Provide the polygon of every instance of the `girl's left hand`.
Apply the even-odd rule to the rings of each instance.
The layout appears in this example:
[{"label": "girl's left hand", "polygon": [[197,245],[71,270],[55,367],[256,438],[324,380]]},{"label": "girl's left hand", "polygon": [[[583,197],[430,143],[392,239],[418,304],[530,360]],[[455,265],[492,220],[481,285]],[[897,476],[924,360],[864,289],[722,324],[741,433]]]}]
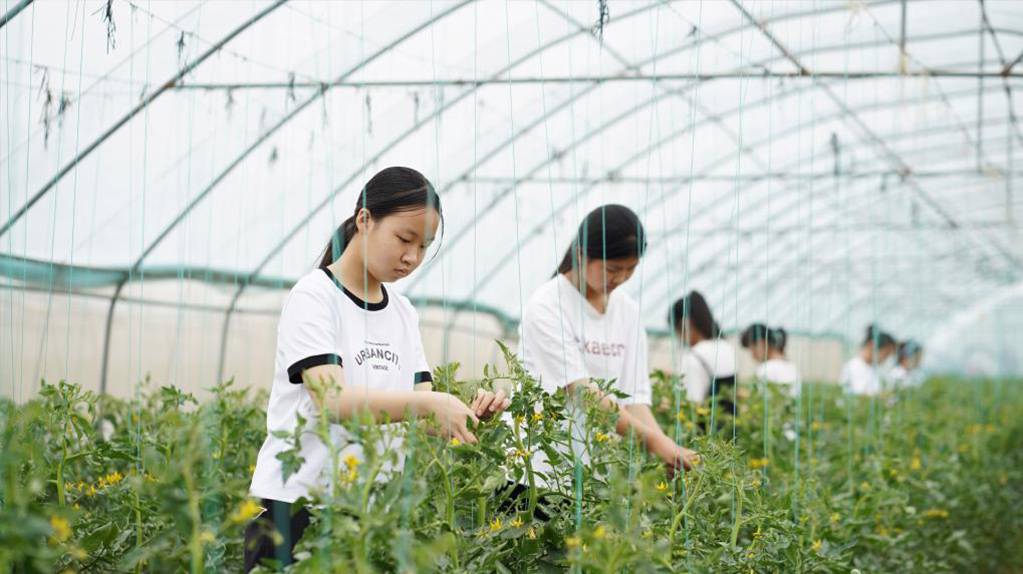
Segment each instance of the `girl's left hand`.
[{"label": "girl's left hand", "polygon": [[499,390],[495,393],[481,388],[470,407],[479,419],[484,420],[490,419],[504,411],[510,404],[511,400],[508,398],[503,390]]}]

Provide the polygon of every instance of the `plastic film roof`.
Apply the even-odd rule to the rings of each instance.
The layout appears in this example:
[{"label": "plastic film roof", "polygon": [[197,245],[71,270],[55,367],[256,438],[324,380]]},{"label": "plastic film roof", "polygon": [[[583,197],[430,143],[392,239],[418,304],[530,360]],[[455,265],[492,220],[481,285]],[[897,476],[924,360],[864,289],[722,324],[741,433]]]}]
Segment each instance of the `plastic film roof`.
[{"label": "plastic film roof", "polygon": [[291,282],[311,269],[330,232],[351,213],[360,185],[383,166],[408,165],[425,173],[440,190],[447,224],[439,253],[397,288],[416,298],[486,305],[515,318],[531,291],[550,276],[585,212],[602,203],[624,203],[642,215],[651,247],[635,277],[624,287],[640,301],[648,326],[663,328],[669,303],[693,287],[707,294],[725,328],[763,320],[810,332],[856,335],[875,319],[905,335],[925,336],[948,316],[1018,281],[1023,267],[1016,165],[1023,141],[1016,119],[1023,47],[1023,4],[1011,1],[747,2],[607,2],[561,2],[125,2],[6,2],[0,35],[2,252],[10,279],[33,263],[71,265],[71,288],[117,283],[122,278],[206,276],[243,301],[249,292]]}]

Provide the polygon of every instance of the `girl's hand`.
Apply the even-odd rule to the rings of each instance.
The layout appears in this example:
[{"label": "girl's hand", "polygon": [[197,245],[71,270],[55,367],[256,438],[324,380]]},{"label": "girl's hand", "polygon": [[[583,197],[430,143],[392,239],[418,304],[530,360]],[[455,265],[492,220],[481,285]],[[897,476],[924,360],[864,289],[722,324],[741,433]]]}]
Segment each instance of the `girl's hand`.
[{"label": "girl's hand", "polygon": [[448,393],[431,391],[415,392],[419,405],[417,412],[422,415],[433,414],[436,418],[436,425],[430,431],[440,436],[459,439],[463,444],[477,444],[477,438],[468,428],[467,419],[471,419],[474,423],[478,423],[479,419],[473,411],[456,397]]},{"label": "girl's hand", "polygon": [[685,470],[689,471],[700,464],[700,455],[695,451],[683,447],[682,461]]},{"label": "girl's hand", "polygon": [[499,390],[495,393],[480,388],[471,406],[473,411],[479,419],[487,420],[501,413],[511,404],[511,399],[506,397],[504,390]]},{"label": "girl's hand", "polygon": [[699,463],[699,454],[676,444],[666,436],[662,435],[654,440],[651,446],[650,451],[661,459],[667,468],[668,476],[671,477],[680,469],[691,470],[695,465]]}]

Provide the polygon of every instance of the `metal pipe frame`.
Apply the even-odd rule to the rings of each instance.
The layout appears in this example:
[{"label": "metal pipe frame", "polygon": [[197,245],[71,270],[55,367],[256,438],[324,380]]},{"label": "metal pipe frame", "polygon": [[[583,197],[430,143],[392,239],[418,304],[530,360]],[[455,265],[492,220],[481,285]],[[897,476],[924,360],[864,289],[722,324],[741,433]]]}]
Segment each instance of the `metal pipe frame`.
[{"label": "metal pipe frame", "polygon": [[263,18],[284,4],[288,0],[276,0],[226,35],[193,61],[185,65],[172,77],[161,84],[156,90],[149,94],[137,105],[78,153],[35,193],[25,204],[20,207],[0,229],[0,238],[34,205],[52,189],[54,189],[60,180],[103,143],[178,82],[197,68],[211,56],[236,37]]},{"label": "metal pipe frame", "polygon": [[31,4],[35,0],[22,0],[16,5],[10,9],[0,17],[0,29],[1,29],[22,11]]},{"label": "metal pipe frame", "polygon": [[[743,145],[743,149],[738,149],[709,164],[702,172],[704,174],[733,161],[743,152],[774,143],[787,136],[801,133],[809,123],[843,119],[847,114],[840,111],[823,118],[813,117],[801,123],[793,125],[776,134],[769,134],[757,141]],[[522,241],[502,256],[497,258],[495,266],[485,275],[482,283],[478,283],[474,293],[483,284],[492,280],[494,275],[510,260],[511,256],[521,250],[524,243],[531,240],[548,222],[544,220],[522,235]],[[743,109],[747,110],[772,103],[784,98],[801,95],[810,88],[800,88],[779,94],[772,94],[757,101],[739,106],[721,113],[722,117],[736,110]],[[663,139],[655,145],[644,149],[609,171],[618,172],[626,165],[644,157],[655,149],[688,132],[688,127]],[[665,199],[684,189],[688,182],[688,178],[683,178],[679,185],[661,197],[653,206],[646,206],[647,210],[660,204]],[[587,187],[581,189],[571,198],[554,211],[551,220],[591,188]],[[862,107],[861,110],[875,110],[906,104],[902,101],[894,100]],[[965,90],[955,93],[955,96],[973,96],[973,90]],[[939,100],[949,95],[919,98],[917,101]],[[426,275],[425,271],[419,275],[416,281],[409,284],[409,291]],[[695,129],[710,120],[702,120],[690,127]],[[461,236],[457,234],[449,242],[449,246]],[[504,193],[498,195],[495,200],[508,195]],[[531,171],[538,172],[542,166]],[[484,211],[480,216],[485,216],[488,211]],[[475,295],[470,295],[467,299],[473,299]],[[795,166],[801,162],[798,157]],[[488,207],[492,208],[494,201]],[[602,129],[598,127],[594,131]]]},{"label": "metal pipe frame", "polygon": [[[824,91],[840,108],[844,108],[844,112],[840,117],[854,123],[865,135],[867,140],[872,140],[873,144],[879,151],[880,159],[886,159],[894,165],[894,171],[904,173],[908,171],[908,166],[902,161],[901,157],[888,148],[885,142],[875,134],[858,118],[857,113],[862,112],[864,108],[860,107],[853,109],[848,107],[838,98],[827,84],[820,81],[820,79],[830,77],[825,73],[814,73],[805,68],[800,64],[796,54],[791,53],[774,38],[766,28],[768,24],[793,18],[836,11],[845,7],[832,9],[807,11],[799,13],[784,14],[770,20],[756,21],[737,1],[733,0],[734,5],[747,17],[749,23],[721,32],[712,35],[700,36],[697,42],[713,41],[731,34],[744,31],[752,27],[759,29],[779,50],[782,54],[782,59],[787,59],[797,66],[798,72],[794,74],[775,74],[764,68],[765,74],[746,74],[739,72],[732,72],[720,74],[708,74],[704,75],[696,74],[691,76],[681,75],[674,79],[670,75],[662,76],[653,75],[645,76],[638,75],[603,78],[594,77],[590,78],[552,78],[548,79],[538,78],[500,79],[501,72],[495,75],[492,81],[480,82],[474,80],[459,84],[460,80],[452,80],[452,85],[459,85],[472,86],[473,90],[468,90],[459,96],[456,101],[439,110],[429,118],[413,126],[406,134],[410,133],[443,114],[445,110],[466,97],[474,90],[489,83],[499,84],[516,83],[524,83],[528,81],[541,82],[555,82],[559,81],[572,82],[591,82],[595,87],[607,82],[622,81],[645,81],[649,82],[668,81],[673,79],[684,80],[697,79],[696,88],[704,81],[732,78],[747,79],[757,79],[762,77],[783,79],[784,77],[799,78],[809,78],[813,83],[818,85],[818,91]],[[7,232],[16,221],[68,172],[111,135],[116,131],[167,89],[177,89],[186,88],[180,82],[184,75],[191,71],[210,55],[256,21],[264,16],[287,0],[278,0],[278,2],[268,7],[230,34],[184,69],[173,79],[164,84],[116,124],[81,152],[38,192],[0,229],[0,236]],[[300,109],[294,111],[272,128],[271,132],[264,135],[233,161],[221,175],[214,179],[192,203],[184,210],[178,216],[144,251],[142,255],[132,264],[131,269],[136,270],[141,269],[142,262],[169,233],[185,218],[195,205],[210,193],[226,176],[232,170],[244,160],[251,152],[268,138],[270,134],[285,124],[296,115]],[[246,275],[239,288],[225,319],[221,353],[223,357],[223,348],[226,338],[229,317],[236,301],[244,290],[259,274],[262,269],[286,244],[300,230],[306,226],[320,206],[302,220],[292,233],[288,234],[263,260],[254,271]],[[1000,72],[995,73],[979,72],[971,74],[967,72],[945,71],[955,75],[948,77],[1002,77],[1008,98],[1010,109],[1013,118],[1011,90],[1007,79],[1019,77],[1011,71],[1017,63],[1023,58],[1023,54],[1011,63],[1006,62],[1003,56],[999,53],[1001,61],[1005,64]],[[992,245],[993,249],[1017,268],[1023,268],[1018,260],[1003,246],[993,239],[978,232],[965,229],[964,233],[974,241],[983,241]],[[911,182],[911,187],[921,199],[949,221],[953,228],[958,228],[958,223],[942,212],[941,208],[916,182]],[[494,156],[508,146],[513,145],[517,139],[545,120],[547,115],[541,120],[534,121],[528,129],[519,130],[514,136],[508,139],[500,146],[491,151],[487,159]],[[682,133],[689,129],[696,129],[698,125],[702,125],[709,121],[723,125],[721,120],[732,116],[736,112],[718,114],[684,129]],[[328,202],[356,177],[365,170],[372,161],[369,161],[347,181],[330,195],[324,203]],[[518,60],[517,64],[523,62],[535,55],[540,55],[550,47],[568,38],[564,38],[549,44]],[[695,42],[666,53],[654,56],[648,63],[664,57],[668,54],[695,48],[699,44]],[[395,44],[385,48],[380,52],[358,64],[352,72],[366,65],[380,54],[392,48],[406,38],[402,38]],[[320,98],[330,86],[326,84],[315,85],[320,90],[307,101],[311,101]],[[997,38],[995,34],[995,30],[986,19],[985,14],[984,23],[997,44]],[[854,73],[842,73],[840,77],[845,80],[853,80],[857,79],[855,71]],[[582,94],[578,94],[569,101],[558,105],[559,111],[579,98]],[[736,156],[749,152],[751,158],[755,159],[750,150],[744,146],[736,152]],[[12,10],[7,13],[0,25],[1,26],[17,13]],[[533,170],[534,174],[550,164],[550,159]],[[15,8],[19,11],[32,2],[29,0],[23,0],[22,4]],[[435,86],[444,85],[442,81],[425,83],[421,85]],[[376,157],[380,156],[401,139],[399,139],[383,149]],[[468,2],[463,2],[450,10],[437,16],[442,16],[462,6]],[[633,14],[648,10],[657,5],[644,7],[631,13]],[[496,206],[496,202],[492,202],[491,206],[483,212],[483,216]],[[647,154],[661,147],[665,142],[653,148],[645,150]],[[471,173],[483,162],[479,162],[465,173]],[[590,30],[586,29],[572,34],[571,38],[581,33],[588,33]],[[892,2],[889,0],[870,4],[872,5],[887,4]],[[688,179],[680,178],[680,190]],[[646,64],[633,64],[631,69],[637,69]],[[904,34],[901,40],[903,52],[906,40]],[[999,30],[1000,33],[1018,33],[1010,30]],[[660,97],[649,102],[646,107],[659,101]],[[907,74],[893,74],[892,77],[905,77]],[[592,185],[588,184],[589,188],[604,180],[595,180]],[[668,91],[666,95],[680,95],[682,94]],[[1011,146],[1006,157],[1012,159]],[[527,234],[523,242],[528,241],[532,234]],[[633,162],[643,156],[633,156]],[[851,45],[846,45],[840,48],[848,49]],[[344,85],[343,80],[339,80],[338,85]],[[944,77],[940,75],[936,76],[931,73],[930,77]],[[108,353],[109,349],[105,347],[104,354]],[[922,75],[929,75],[921,72],[915,73]],[[511,69],[515,65],[510,65],[507,70]],[[874,72],[862,72],[869,75]],[[816,49],[817,54],[823,49]],[[515,182],[523,181],[516,178]],[[516,245],[517,250],[522,246]],[[187,86],[189,90],[194,86]],[[1011,138],[1007,143],[1011,145]],[[742,108],[737,113],[742,113]],[[1008,182],[1006,186],[1012,186]],[[114,309],[112,304],[111,313]],[[309,87],[314,87],[311,83]],[[423,25],[423,27],[432,22]],[[464,177],[461,181],[465,181]]]}]

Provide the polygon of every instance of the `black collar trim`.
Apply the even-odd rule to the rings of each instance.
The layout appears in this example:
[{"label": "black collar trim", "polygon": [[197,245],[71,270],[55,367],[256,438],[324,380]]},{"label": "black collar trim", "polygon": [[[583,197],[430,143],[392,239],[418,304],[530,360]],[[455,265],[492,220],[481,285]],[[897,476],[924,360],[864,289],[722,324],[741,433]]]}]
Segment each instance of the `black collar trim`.
[{"label": "black collar trim", "polygon": [[327,267],[320,268],[334,284],[354,303],[360,308],[369,311],[376,311],[383,310],[387,305],[389,301],[389,297],[388,293],[383,285],[381,285],[381,290],[383,294],[383,299],[379,302],[373,303],[367,302],[357,296],[345,287],[341,283],[331,272]]}]

